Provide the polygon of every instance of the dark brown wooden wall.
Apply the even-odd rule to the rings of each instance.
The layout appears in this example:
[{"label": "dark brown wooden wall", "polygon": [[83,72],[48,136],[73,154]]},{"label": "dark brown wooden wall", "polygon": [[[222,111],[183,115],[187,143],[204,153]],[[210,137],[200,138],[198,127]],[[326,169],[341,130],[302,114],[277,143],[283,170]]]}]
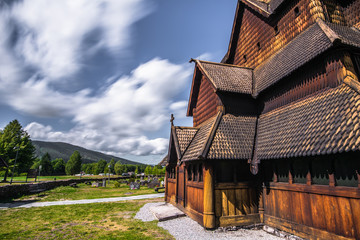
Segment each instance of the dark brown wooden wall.
[{"label": "dark brown wooden wall", "polygon": [[199,92],[197,100],[196,107],[193,111],[193,123],[194,127],[198,126],[199,125],[217,113],[217,107],[220,103],[219,97],[216,94],[212,85],[208,79],[207,80],[205,76],[202,76]]},{"label": "dark brown wooden wall", "polygon": [[217,219],[219,227],[220,226],[248,225],[256,223],[260,221],[258,208],[259,198],[258,200],[259,195],[257,190],[248,183],[217,183],[215,186],[215,215]]},{"label": "dark brown wooden wall", "polygon": [[176,201],[176,179],[171,179],[167,178],[167,182],[166,195],[166,199],[164,199],[168,202],[175,203]]},{"label": "dark brown wooden wall", "polygon": [[284,79],[281,84],[279,84],[267,90],[264,96],[264,109],[263,114],[274,109],[306,97],[329,87],[335,87],[342,83],[346,76],[350,76],[356,80],[358,79],[356,75],[354,65],[349,54],[344,52],[332,52],[329,56],[324,58],[322,62],[311,63]]},{"label": "dark brown wooden wall", "polygon": [[[256,67],[290,41],[315,21],[314,16],[316,11],[313,10],[315,4],[309,4],[310,0],[302,0],[298,1],[294,1],[286,10],[286,14],[283,16],[278,16],[279,20],[275,19],[270,22],[261,17],[252,10],[246,7],[244,11],[238,43],[234,59],[234,64],[253,68]],[[294,10],[297,6],[300,10],[299,15],[295,14]],[[277,35],[274,29],[276,25],[278,29]],[[244,57],[246,54],[246,61]],[[258,44],[260,44],[260,49],[258,45]]]},{"label": "dark brown wooden wall", "polygon": [[[311,186],[299,184],[276,183],[272,183],[269,187],[264,189],[264,218],[265,224],[290,232],[300,235],[300,237],[311,238],[316,236],[320,239],[340,239],[340,237],[332,234],[354,239],[360,239],[360,192],[358,188],[340,187],[332,188],[328,186],[323,186],[315,185]],[[312,237],[308,234],[314,235]]]}]

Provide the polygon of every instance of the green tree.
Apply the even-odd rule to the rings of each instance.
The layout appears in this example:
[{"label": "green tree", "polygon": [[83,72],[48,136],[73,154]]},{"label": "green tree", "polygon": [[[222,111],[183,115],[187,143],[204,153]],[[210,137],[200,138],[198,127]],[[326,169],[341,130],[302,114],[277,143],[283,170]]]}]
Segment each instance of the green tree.
[{"label": "green tree", "polygon": [[95,175],[96,174],[97,175],[101,173],[105,173],[104,172],[105,167],[107,167],[107,162],[105,160],[101,159],[100,160],[97,164],[96,171]]},{"label": "green tree", "polygon": [[115,173],[115,168],[114,170],[115,166],[115,160],[112,158],[110,162],[110,173]]},{"label": "green tree", "polygon": [[78,151],[74,151],[74,152],[71,156],[69,160],[66,164],[65,169],[66,174],[69,175],[73,175],[80,172],[81,170],[81,166],[82,162],[80,153]]},{"label": "green tree", "polygon": [[41,175],[46,176],[48,176],[52,174],[53,170],[53,168],[51,162],[51,158],[49,154],[50,153],[47,153],[41,157],[40,164],[42,166],[41,171]]},{"label": "green tree", "polygon": [[53,173],[56,175],[65,175],[65,163],[63,159],[62,158],[58,158],[54,160],[51,163],[53,167]]},{"label": "green tree", "polygon": [[150,165],[149,165],[145,168],[144,173],[147,175],[152,174],[152,169]]},{"label": "green tree", "polygon": [[139,170],[138,166],[136,166],[135,173],[136,175],[139,174]]},{"label": "green tree", "polygon": [[14,166],[15,162],[16,154],[17,156],[16,166],[15,172],[21,173],[22,172],[26,172],[32,165],[35,159],[34,155],[35,149],[30,138],[29,134],[25,131],[17,120],[13,120],[2,130],[0,132],[0,155],[4,160],[7,163],[8,167],[5,171],[4,181],[6,181],[10,169],[12,170]]},{"label": "green tree", "polygon": [[117,161],[114,167],[115,172],[117,175],[121,175],[123,172],[122,173],[123,169],[123,166],[121,162],[122,161],[118,161],[118,163]]}]

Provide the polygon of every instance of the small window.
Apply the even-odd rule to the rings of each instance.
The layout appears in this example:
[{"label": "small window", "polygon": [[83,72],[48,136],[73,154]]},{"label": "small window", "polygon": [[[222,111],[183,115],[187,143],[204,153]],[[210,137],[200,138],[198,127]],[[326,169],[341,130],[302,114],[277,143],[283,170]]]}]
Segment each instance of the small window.
[{"label": "small window", "polygon": [[309,171],[309,161],[306,159],[294,159],[292,163],[292,167],[293,183],[299,183],[306,184],[307,182],[307,175]]},{"label": "small window", "polygon": [[197,165],[193,165],[193,181],[197,181],[198,170]]},{"label": "small window", "polygon": [[294,12],[296,17],[300,15],[300,12],[299,7],[295,7]]},{"label": "small window", "polygon": [[202,182],[203,180],[203,173],[202,164],[199,164],[198,173],[199,171],[199,182]]},{"label": "small window", "polygon": [[277,25],[274,27],[275,35],[279,34],[279,30]]},{"label": "small window", "polygon": [[330,159],[320,158],[316,158],[318,159],[314,159],[311,163],[311,173],[312,183],[318,185],[329,185],[329,173],[333,172],[332,171],[332,160]]},{"label": "small window", "polygon": [[278,182],[289,182],[289,171],[290,167],[289,160],[287,159],[283,159],[281,160],[277,160],[275,164],[276,164],[276,173],[278,178]]},{"label": "small window", "polygon": [[247,55],[245,55],[243,56],[244,62],[247,62]]},{"label": "small window", "polygon": [[261,50],[261,45],[259,41],[257,44],[258,51],[259,50]]},{"label": "small window", "polygon": [[349,155],[345,157],[340,157],[340,156],[334,161],[336,185],[339,186],[357,187],[358,185],[358,177],[357,172],[359,171],[360,167],[360,162],[358,157],[354,153],[353,155]]},{"label": "small window", "polygon": [[191,165],[189,166],[188,167],[188,181],[192,181],[192,165]]}]

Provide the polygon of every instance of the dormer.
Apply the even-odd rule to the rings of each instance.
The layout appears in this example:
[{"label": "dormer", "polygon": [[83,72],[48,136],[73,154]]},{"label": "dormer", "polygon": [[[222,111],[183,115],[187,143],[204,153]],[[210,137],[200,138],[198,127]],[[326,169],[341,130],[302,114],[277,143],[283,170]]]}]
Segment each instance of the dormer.
[{"label": "dormer", "polygon": [[194,72],[192,85],[188,107],[187,116],[193,116],[194,127],[199,126],[208,119],[216,115],[218,111],[222,111],[225,113],[249,115],[256,115],[256,110],[255,101],[252,97],[253,87],[253,70],[249,68],[243,68],[238,66],[197,60],[190,60],[196,63]]}]

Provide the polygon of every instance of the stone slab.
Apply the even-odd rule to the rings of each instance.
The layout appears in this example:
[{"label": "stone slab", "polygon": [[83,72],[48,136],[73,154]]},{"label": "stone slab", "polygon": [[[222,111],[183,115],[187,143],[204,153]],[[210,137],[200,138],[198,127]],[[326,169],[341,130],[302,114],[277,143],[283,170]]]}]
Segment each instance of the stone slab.
[{"label": "stone slab", "polygon": [[186,216],[184,213],[174,206],[170,204],[166,203],[163,204],[159,206],[151,207],[150,210],[159,221],[165,221],[176,218]]}]

